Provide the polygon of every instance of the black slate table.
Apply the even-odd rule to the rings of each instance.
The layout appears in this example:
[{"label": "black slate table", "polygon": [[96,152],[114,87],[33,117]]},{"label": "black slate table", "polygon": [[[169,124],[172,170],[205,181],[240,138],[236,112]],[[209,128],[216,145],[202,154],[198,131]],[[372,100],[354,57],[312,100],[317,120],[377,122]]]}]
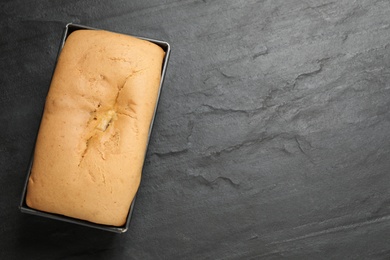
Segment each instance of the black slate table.
[{"label": "black slate table", "polygon": [[[386,0],[297,0],[285,1],[273,0],[223,1],[219,0],[73,1],[6,1],[0,2],[0,123],[0,259],[390,259],[390,2]],[[143,178],[129,232],[120,235],[19,213],[18,204],[64,26],[68,21],[124,33],[165,40],[171,43],[172,53],[144,169]]]}]

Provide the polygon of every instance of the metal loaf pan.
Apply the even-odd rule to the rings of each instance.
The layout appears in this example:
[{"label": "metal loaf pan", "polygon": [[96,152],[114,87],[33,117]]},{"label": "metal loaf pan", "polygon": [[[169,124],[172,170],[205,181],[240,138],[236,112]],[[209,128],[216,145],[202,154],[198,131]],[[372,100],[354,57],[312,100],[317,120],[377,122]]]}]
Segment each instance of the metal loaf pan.
[{"label": "metal loaf pan", "polygon": [[[49,213],[33,209],[27,206],[26,201],[26,195],[28,182],[31,172],[34,151],[32,154],[24,186],[20,203],[19,207],[21,212],[40,216],[76,224],[98,229],[119,233],[123,233],[127,231],[131,220],[132,213],[134,209],[135,201],[135,197],[132,203],[129,210],[126,222],[123,226],[119,227],[99,224],[94,223],[57,214]],[[157,102],[152,120],[149,131],[148,142],[149,144],[149,141],[153,125],[159,99],[163,83],[165,76],[169,58],[171,49],[169,44],[164,41],[157,40],[131,35],[134,37],[149,41],[158,45],[163,49],[166,53],[163,63],[161,74],[161,78],[159,90],[157,100]],[[68,36],[73,32],[77,30],[85,29],[90,30],[98,30],[98,29],[82,25],[74,24],[70,23],[65,26],[63,35],[57,57],[57,60],[62,49]]]}]

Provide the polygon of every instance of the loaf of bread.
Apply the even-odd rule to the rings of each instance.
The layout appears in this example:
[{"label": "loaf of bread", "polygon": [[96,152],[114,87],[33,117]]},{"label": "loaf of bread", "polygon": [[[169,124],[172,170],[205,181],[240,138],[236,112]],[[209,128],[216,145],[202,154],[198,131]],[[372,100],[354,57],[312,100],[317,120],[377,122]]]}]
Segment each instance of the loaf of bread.
[{"label": "loaf of bread", "polygon": [[29,207],[46,212],[54,213],[105,225],[121,226],[125,224],[129,209],[140,183],[141,173],[147,146],[149,131],[156,105],[160,83],[162,66],[165,53],[159,46],[148,41],[126,35],[98,30],[77,30],[68,37],[59,57],[46,101],[35,149],[33,163],[27,189],[26,202]]}]

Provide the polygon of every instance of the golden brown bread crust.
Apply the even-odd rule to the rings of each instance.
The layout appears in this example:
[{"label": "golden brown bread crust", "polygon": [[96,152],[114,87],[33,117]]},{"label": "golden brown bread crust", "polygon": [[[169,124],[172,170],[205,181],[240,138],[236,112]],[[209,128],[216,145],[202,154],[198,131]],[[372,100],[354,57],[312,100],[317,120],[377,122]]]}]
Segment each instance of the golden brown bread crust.
[{"label": "golden brown bread crust", "polygon": [[26,201],[29,207],[48,212],[60,214],[101,224],[121,226],[125,223],[129,208],[138,188],[147,144],[149,130],[157,99],[163,60],[165,53],[160,47],[150,42],[129,36],[98,30],[79,30],[72,33],[67,39],[58,61],[47,98],[35,149],[33,165],[29,180]]}]

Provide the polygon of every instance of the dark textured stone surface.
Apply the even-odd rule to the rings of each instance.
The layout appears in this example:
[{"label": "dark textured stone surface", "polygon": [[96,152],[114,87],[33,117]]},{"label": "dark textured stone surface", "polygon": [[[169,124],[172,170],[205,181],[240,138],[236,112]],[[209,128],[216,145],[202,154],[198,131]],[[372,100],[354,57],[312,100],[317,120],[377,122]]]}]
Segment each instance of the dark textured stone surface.
[{"label": "dark textured stone surface", "polygon": [[[161,1],[15,1],[0,2],[0,118],[2,126],[0,132],[0,259],[309,259],[390,259],[390,2],[386,0],[332,1],[328,0],[188,1],[169,0]],[[17,208],[27,168],[64,25],[73,22],[115,31],[165,40],[171,43],[173,50],[146,161],[143,179],[129,231],[122,236],[23,214]]]}]

